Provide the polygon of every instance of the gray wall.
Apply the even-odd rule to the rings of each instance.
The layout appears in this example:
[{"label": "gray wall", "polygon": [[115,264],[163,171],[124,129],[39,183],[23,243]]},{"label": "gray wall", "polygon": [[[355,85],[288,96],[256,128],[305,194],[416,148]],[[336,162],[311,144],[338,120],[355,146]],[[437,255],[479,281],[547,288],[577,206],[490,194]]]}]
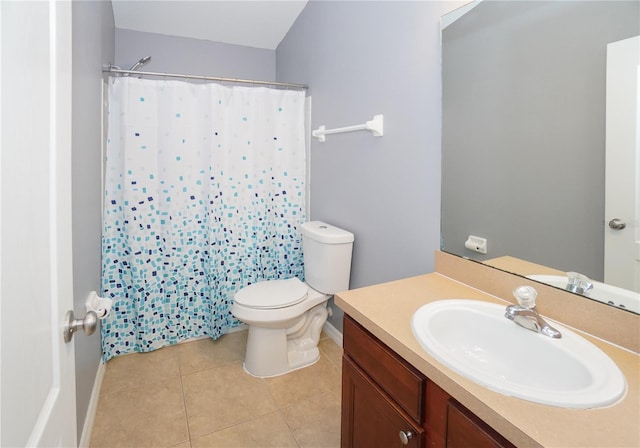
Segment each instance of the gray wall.
[{"label": "gray wall", "polygon": [[[604,249],[605,101],[606,44],[640,34],[640,1],[559,2],[528,1],[520,2],[485,1],[445,30],[443,34],[443,205],[442,228],[445,250],[479,260],[508,255],[569,271],[574,270],[602,281]],[[485,256],[466,250],[463,244],[469,234],[488,238],[489,253]]]},{"label": "gray wall", "polygon": [[[378,114],[384,114],[384,136],[376,139],[368,131],[327,136],[325,144],[311,139],[311,219],[325,221],[353,232],[355,237],[350,288],[355,288],[433,271],[434,251],[439,248],[440,222],[440,190],[441,82],[439,16],[464,2],[354,2],[310,1],[276,51],[277,78],[281,81],[309,83],[312,100],[312,129],[324,124],[328,128],[361,124]],[[342,312],[336,306],[330,321],[337,329],[342,329]]]},{"label": "gray wall", "polygon": [[[72,175],[74,312],[82,317],[85,312],[85,301],[90,291],[100,291],[101,252],[101,125],[102,99],[101,95],[102,65],[114,61],[114,20],[110,1],[75,1],[72,10],[72,30],[73,34],[72,51]],[[92,336],[79,335],[74,338],[76,367],[76,393],[78,432],[79,439],[83,427],[90,398],[101,356],[100,334],[97,330]]]},{"label": "gray wall", "polygon": [[275,80],[275,51],[203,40],[120,29],[116,29],[115,39],[116,47],[116,55],[115,64],[124,69],[128,69],[142,57],[151,56],[151,61],[140,70],[184,74],[189,74],[264,80]]}]

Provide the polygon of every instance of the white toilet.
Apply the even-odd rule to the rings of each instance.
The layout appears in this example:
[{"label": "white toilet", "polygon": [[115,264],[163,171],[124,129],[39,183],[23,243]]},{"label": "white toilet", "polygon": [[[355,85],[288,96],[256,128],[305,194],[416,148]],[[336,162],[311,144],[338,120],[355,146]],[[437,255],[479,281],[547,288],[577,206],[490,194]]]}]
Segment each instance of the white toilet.
[{"label": "white toilet", "polygon": [[319,359],[318,343],[321,331],[328,315],[327,300],[336,292],[347,290],[349,286],[351,260],[354,234],[319,221],[311,221],[301,225],[306,284],[296,278],[258,282],[241,289],[235,294],[232,312],[235,317],[249,325],[249,329],[244,368],[250,374],[257,377],[272,377],[311,365]]}]

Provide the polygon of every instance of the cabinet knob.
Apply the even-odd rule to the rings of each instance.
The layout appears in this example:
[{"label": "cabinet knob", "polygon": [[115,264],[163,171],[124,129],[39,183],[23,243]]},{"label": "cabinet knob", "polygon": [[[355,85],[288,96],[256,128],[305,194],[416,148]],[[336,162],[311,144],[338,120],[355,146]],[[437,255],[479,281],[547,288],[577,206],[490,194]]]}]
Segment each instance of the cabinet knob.
[{"label": "cabinet knob", "polygon": [[413,437],[413,433],[410,431],[400,431],[399,434],[399,436],[401,443],[406,446]]}]

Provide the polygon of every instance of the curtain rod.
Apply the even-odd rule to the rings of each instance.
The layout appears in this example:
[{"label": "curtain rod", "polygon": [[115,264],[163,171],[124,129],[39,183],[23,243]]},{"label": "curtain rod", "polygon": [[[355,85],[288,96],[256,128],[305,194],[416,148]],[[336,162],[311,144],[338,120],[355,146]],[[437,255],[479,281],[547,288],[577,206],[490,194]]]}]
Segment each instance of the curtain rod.
[{"label": "curtain rod", "polygon": [[103,68],[103,73],[116,74],[125,74],[150,76],[169,77],[176,78],[193,79],[207,81],[212,81],[261,85],[285,87],[307,90],[308,86],[304,84],[285,83],[281,82],[269,81],[251,80],[232,78],[203,76],[199,75],[179,74],[175,74],[156,72],[151,72],[132,70],[123,70],[110,67],[108,68]]}]

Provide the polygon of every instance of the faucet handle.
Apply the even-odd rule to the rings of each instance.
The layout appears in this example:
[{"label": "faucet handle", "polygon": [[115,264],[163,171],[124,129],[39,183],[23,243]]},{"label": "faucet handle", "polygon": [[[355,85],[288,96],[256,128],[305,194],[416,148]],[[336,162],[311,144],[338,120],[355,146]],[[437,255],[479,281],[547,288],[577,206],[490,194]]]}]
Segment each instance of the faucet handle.
[{"label": "faucet handle", "polygon": [[568,279],[568,283],[566,287],[568,291],[580,294],[586,294],[593,288],[593,284],[591,280],[586,276],[582,274],[575,272],[568,272],[567,275]]},{"label": "faucet handle", "polygon": [[513,293],[519,305],[523,308],[531,309],[535,307],[536,303],[537,291],[533,287],[529,286],[521,286],[513,290]]}]

